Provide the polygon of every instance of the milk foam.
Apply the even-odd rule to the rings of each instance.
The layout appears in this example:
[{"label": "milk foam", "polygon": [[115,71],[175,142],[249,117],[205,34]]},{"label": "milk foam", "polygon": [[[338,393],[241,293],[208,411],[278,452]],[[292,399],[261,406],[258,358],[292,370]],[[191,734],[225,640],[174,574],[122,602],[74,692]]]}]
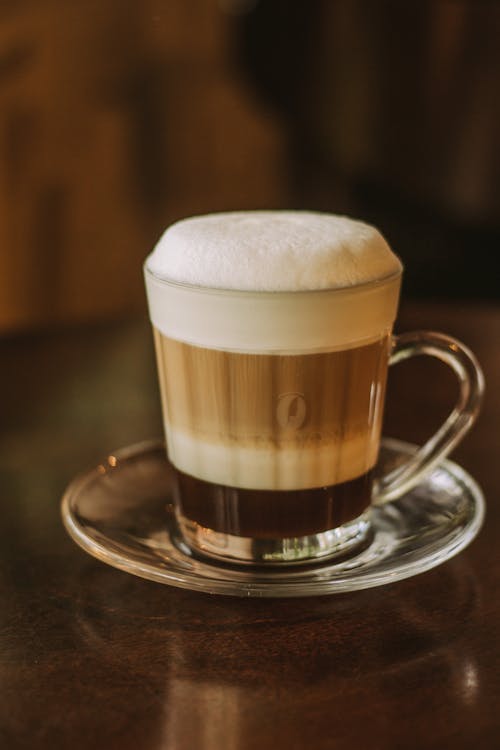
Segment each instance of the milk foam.
[{"label": "milk foam", "polygon": [[217,214],[183,220],[168,229],[144,266],[151,323],[165,336],[194,345],[231,351],[266,353],[289,353],[331,351],[355,346],[375,340],[391,330],[397,312],[402,266],[378,231],[369,225],[343,217],[319,213],[259,211]]},{"label": "milk foam", "polygon": [[329,289],[357,285],[385,278],[401,271],[401,263],[378,230],[371,225],[342,216],[304,211],[250,211],[223,213],[189,218],[178,222],[167,229],[147,260],[146,268],[161,279],[198,286],[243,291],[291,291]]}]

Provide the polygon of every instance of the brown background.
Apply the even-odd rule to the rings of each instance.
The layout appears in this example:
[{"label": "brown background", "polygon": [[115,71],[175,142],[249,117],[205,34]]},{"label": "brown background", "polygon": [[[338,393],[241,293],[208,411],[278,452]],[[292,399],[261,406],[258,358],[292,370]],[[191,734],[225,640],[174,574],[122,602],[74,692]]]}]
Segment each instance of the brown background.
[{"label": "brown background", "polygon": [[141,263],[166,224],[187,214],[238,207],[287,203],[282,172],[283,140],[275,117],[270,117],[238,79],[228,61],[228,16],[211,0],[129,2],[120,0],[47,0],[43,2],[1,4],[0,43],[3,49],[0,66],[0,329],[143,310]]},{"label": "brown background", "polygon": [[407,264],[406,294],[498,297],[493,262],[500,238],[498,133],[500,116],[497,91],[500,85],[500,8],[495,4],[448,0],[399,3],[388,0],[291,3],[280,0],[15,0],[2,0],[0,10],[0,332],[81,320],[145,313],[140,264],[167,223],[186,215],[215,210],[262,207],[318,208],[355,214],[378,222]]}]

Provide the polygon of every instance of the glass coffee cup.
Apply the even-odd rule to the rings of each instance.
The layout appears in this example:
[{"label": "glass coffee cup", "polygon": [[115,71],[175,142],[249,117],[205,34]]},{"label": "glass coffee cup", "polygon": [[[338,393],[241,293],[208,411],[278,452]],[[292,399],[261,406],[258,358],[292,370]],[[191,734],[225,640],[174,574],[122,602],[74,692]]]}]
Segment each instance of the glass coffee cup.
[{"label": "glass coffee cup", "polygon": [[[154,335],[168,455],[176,474],[175,508],[180,535],[193,554],[231,564],[272,566],[312,562],[356,553],[370,537],[370,506],[396,499],[418,483],[454,447],[476,418],[482,393],[482,375],[474,356],[460,343],[444,334],[421,332],[393,336],[402,276],[401,262],[374,264],[376,274],[367,280],[362,276],[332,288],[282,289],[233,289],[214,286],[211,279],[188,283],[158,271],[150,256],[145,266],[146,287]],[[376,477],[388,365],[419,354],[434,355],[451,366],[459,379],[460,393],[456,407],[438,432],[403,466],[384,477]],[[281,219],[299,215],[306,231],[309,216],[313,230],[316,214],[261,213],[219,215],[227,234],[235,216],[252,216],[252,230],[257,233],[277,216]],[[203,216],[199,228],[203,240]]]}]

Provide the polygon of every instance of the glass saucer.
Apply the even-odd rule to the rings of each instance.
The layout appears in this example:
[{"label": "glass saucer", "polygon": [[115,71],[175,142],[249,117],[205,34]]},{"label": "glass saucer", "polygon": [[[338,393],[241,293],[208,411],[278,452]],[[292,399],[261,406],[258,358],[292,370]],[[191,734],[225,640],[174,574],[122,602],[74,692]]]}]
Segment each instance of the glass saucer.
[{"label": "glass saucer", "polygon": [[[142,443],[119,450],[94,469],[74,479],[66,491],[62,503],[63,521],[71,537],[86,551],[100,560],[122,570],[153,581],[202,592],[251,597],[294,597],[332,594],[379,586],[419,574],[444,562],[465,548],[477,535],[484,519],[484,500],[480,488],[462,468],[450,461],[444,461],[418,486],[398,500],[371,508],[372,540],[358,555],[339,561],[273,569],[241,569],[195,558],[179,538],[172,506],[172,471],[166,457],[164,444],[158,441]],[[415,446],[392,439],[384,439],[381,450],[380,469],[385,472],[403,463],[415,450]]]}]

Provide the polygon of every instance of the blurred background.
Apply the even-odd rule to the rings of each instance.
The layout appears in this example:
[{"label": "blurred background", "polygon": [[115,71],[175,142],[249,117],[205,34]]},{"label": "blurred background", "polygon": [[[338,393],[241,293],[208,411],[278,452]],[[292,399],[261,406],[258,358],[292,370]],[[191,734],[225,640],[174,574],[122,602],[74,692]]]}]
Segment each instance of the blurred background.
[{"label": "blurred background", "polygon": [[380,227],[406,265],[405,297],[498,299],[499,276],[496,260],[500,244],[500,4],[468,0],[315,0],[311,2],[269,0],[0,0],[0,333],[47,328],[62,324],[146,315],[141,264],[166,225],[179,218],[209,211],[257,208],[309,208],[344,213],[372,221]]}]

